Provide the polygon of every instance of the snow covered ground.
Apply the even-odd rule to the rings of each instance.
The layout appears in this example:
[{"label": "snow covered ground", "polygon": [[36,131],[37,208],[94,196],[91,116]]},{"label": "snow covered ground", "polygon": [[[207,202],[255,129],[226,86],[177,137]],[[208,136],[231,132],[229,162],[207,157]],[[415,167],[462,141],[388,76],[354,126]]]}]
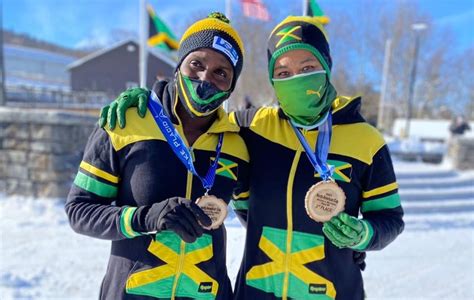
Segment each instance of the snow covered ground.
[{"label": "snow covered ground", "polygon": [[[419,163],[406,163],[396,162],[395,166],[400,185],[400,191],[406,211],[406,229],[398,239],[383,251],[368,253],[367,270],[363,273],[368,299],[474,299],[474,172],[455,172],[445,165],[435,166]],[[0,299],[97,299],[100,282],[105,271],[110,243],[76,234],[69,228],[61,200],[41,199],[31,199],[19,197],[7,197],[0,195]],[[234,281],[240,262],[245,232],[235,218],[227,221],[228,233],[228,263],[230,276]]]}]

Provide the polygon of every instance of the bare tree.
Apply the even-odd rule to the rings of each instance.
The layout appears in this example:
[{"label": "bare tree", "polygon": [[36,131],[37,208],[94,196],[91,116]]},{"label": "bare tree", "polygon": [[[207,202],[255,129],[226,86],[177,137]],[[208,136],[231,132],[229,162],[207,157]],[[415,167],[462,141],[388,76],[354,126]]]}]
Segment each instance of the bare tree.
[{"label": "bare tree", "polygon": [[[423,14],[414,2],[398,0],[393,2],[366,0],[362,0],[354,11],[332,9],[330,5],[324,8],[332,20],[327,27],[330,39],[331,53],[333,60],[332,81],[340,95],[362,95],[363,99],[362,112],[369,121],[377,118],[380,95],[380,85],[384,53],[385,42],[389,37],[392,41],[392,56],[389,70],[386,114],[389,120],[406,114],[410,75],[414,57],[414,34],[410,24],[421,22],[428,24],[428,29],[421,33],[417,75],[414,98],[414,116],[421,118],[442,117],[451,114],[450,110],[457,111],[464,111],[472,116],[474,107],[474,85],[472,76],[474,48],[459,54],[453,46],[456,42],[448,30],[440,30],[429,16]],[[268,75],[266,44],[271,29],[281,20],[289,14],[301,14],[300,2],[293,2],[286,8],[269,6],[273,20],[266,22],[246,18],[237,11],[232,12],[232,23],[238,30],[244,42],[245,48],[245,60],[243,72],[230,102],[230,108],[234,110],[242,107],[244,97],[249,96],[255,106],[275,104],[275,98]],[[201,12],[188,22],[188,26],[198,18],[206,17],[209,12]]]},{"label": "bare tree", "polygon": [[245,47],[244,67],[236,90],[233,95],[233,101],[229,107],[234,110],[243,108],[245,99],[250,97],[251,105],[256,106],[268,105],[275,102],[273,91],[269,79],[267,58],[266,45],[267,39],[273,24],[241,17],[237,19],[236,26],[243,40]]},{"label": "bare tree", "polygon": [[[383,61],[385,40],[392,39],[392,56],[389,69],[387,106],[389,111],[388,117],[405,116],[407,107],[408,89],[410,82],[410,72],[414,57],[414,34],[410,24],[422,22],[429,26],[420,36],[420,46],[414,100],[414,113],[415,117],[430,118],[439,116],[438,112],[440,107],[453,108],[453,94],[464,95],[463,101],[455,105],[465,106],[472,101],[473,86],[465,81],[473,81],[467,74],[460,88],[458,83],[461,69],[468,71],[468,53],[458,54],[453,46],[455,43],[449,30],[441,30],[433,25],[433,21],[430,17],[422,14],[416,4],[406,1],[387,2],[363,1],[356,11],[328,11],[333,21],[327,26],[331,40],[331,47],[334,64],[333,73],[333,81],[338,91],[343,94],[363,94],[363,114],[370,119],[378,110],[379,88]],[[462,66],[453,62],[462,61]]]},{"label": "bare tree", "polygon": [[452,66],[442,73],[442,82],[448,81],[450,85],[450,91],[447,97],[450,99],[449,104],[454,112],[457,114],[462,114],[467,118],[474,120],[474,80],[472,75],[472,71],[474,68],[474,45],[460,53],[456,59],[450,59],[449,63]]}]

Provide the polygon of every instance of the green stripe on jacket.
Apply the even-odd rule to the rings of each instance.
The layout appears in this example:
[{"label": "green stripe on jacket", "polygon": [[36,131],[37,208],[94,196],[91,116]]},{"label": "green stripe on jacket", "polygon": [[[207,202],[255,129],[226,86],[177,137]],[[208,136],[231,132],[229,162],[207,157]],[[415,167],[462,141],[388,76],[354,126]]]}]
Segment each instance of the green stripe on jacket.
[{"label": "green stripe on jacket", "polygon": [[89,176],[79,171],[76,176],[74,183],[79,187],[87,191],[95,194],[102,197],[111,198],[117,196],[117,187],[101,182],[96,179]]}]

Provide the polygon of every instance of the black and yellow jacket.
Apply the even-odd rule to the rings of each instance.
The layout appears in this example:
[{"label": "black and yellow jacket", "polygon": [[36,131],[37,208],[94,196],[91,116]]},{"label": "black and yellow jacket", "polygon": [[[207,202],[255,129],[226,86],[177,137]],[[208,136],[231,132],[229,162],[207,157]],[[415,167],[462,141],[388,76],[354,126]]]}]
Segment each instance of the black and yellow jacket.
[{"label": "black and yellow jacket", "polygon": [[[193,243],[185,243],[172,231],[163,231],[155,235],[144,234],[141,229],[144,220],[138,217],[136,212],[164,199],[177,196],[195,200],[205,192],[199,179],[192,175],[175,155],[148,111],[144,119],[140,118],[134,110],[129,110],[126,115],[128,122],[126,128],[112,131],[96,128],[90,137],[77,175],[67,200],[66,209],[72,228],[78,233],[112,241],[109,263],[101,288],[100,299],[232,299],[231,285],[226,270],[226,231],[224,226],[212,231],[207,231]],[[235,189],[239,190],[238,179],[247,175],[249,158],[244,142],[238,134],[239,128],[229,122],[227,115],[221,108],[216,119],[207,132],[198,138],[191,148],[197,172],[204,177],[214,157],[219,134],[224,133],[223,145],[214,186],[210,193],[227,201]],[[160,83],[156,91],[169,115],[176,116],[172,84]],[[183,130],[178,119],[173,117],[173,123],[184,138]]]},{"label": "black and yellow jacket", "polygon": [[[354,250],[348,248],[340,249],[333,245],[322,233],[322,225],[309,218],[305,210],[304,200],[307,190],[320,179],[315,172],[290,124],[278,108],[261,108],[232,114],[230,118],[241,127],[241,134],[247,145],[252,162],[250,166],[250,193],[235,197],[232,204],[241,219],[247,224],[246,247],[234,294],[236,299],[344,299],[352,300],[363,299],[363,284],[360,268],[353,259]],[[333,104],[333,132],[328,162],[336,167],[333,177],[346,194],[345,212],[353,216],[361,215],[373,226],[374,234],[366,248],[359,251],[381,249],[394,240],[404,227],[397,185],[388,149],[380,133],[366,122],[359,113],[361,99],[338,97]],[[318,130],[302,131],[314,151]]]}]

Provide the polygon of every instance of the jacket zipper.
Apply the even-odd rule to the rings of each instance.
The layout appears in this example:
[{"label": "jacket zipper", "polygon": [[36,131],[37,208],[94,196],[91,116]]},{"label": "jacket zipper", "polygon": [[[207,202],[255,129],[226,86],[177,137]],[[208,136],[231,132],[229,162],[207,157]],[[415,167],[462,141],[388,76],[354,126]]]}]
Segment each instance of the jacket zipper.
[{"label": "jacket zipper", "polygon": [[[174,300],[176,296],[176,291],[181,274],[185,256],[185,252],[186,244],[185,242],[181,240],[180,243],[180,251],[179,255],[177,268],[176,273],[173,284],[172,291],[171,299]],[[192,191],[192,183],[193,175],[189,170],[187,173],[186,198],[188,199],[192,198],[191,197]]]},{"label": "jacket zipper", "polygon": [[[172,289],[171,300],[175,300],[176,292],[182,271],[185,256],[186,244],[182,239],[180,242],[180,249],[176,271],[175,277],[173,283]],[[186,188],[186,193],[185,197],[190,200],[192,193],[192,183],[193,175],[188,169],[187,173]],[[177,129],[179,133],[183,138],[183,140],[186,146],[190,150],[192,157],[194,163],[194,154],[192,149],[189,145],[184,134],[184,130],[183,130],[182,126],[178,125]],[[179,117],[178,118],[179,123],[181,123]]]},{"label": "jacket zipper", "polygon": [[[173,284],[171,298],[171,300],[175,300],[176,295],[176,291],[178,287],[179,280],[181,275],[184,262],[185,255],[186,243],[181,240],[180,245],[180,250],[175,278]],[[192,189],[193,175],[188,169],[187,173],[186,194],[186,199],[191,199],[192,195]],[[183,138],[183,140],[188,148],[191,154],[193,162],[195,161],[195,156],[193,147],[189,147],[189,145],[185,137],[184,132],[181,126],[179,126],[178,131]],[[196,145],[200,142],[201,138],[205,138],[205,134],[200,135],[193,144]]]},{"label": "jacket zipper", "polygon": [[287,190],[287,200],[286,204],[287,218],[287,230],[286,247],[286,251],[284,261],[284,277],[282,295],[282,299],[285,300],[287,299],[288,292],[289,278],[289,267],[291,263],[290,258],[291,258],[292,242],[293,221],[292,216],[292,205],[293,185],[296,172],[298,164],[301,154],[302,150],[300,144],[297,149],[293,160],[288,179]]}]

